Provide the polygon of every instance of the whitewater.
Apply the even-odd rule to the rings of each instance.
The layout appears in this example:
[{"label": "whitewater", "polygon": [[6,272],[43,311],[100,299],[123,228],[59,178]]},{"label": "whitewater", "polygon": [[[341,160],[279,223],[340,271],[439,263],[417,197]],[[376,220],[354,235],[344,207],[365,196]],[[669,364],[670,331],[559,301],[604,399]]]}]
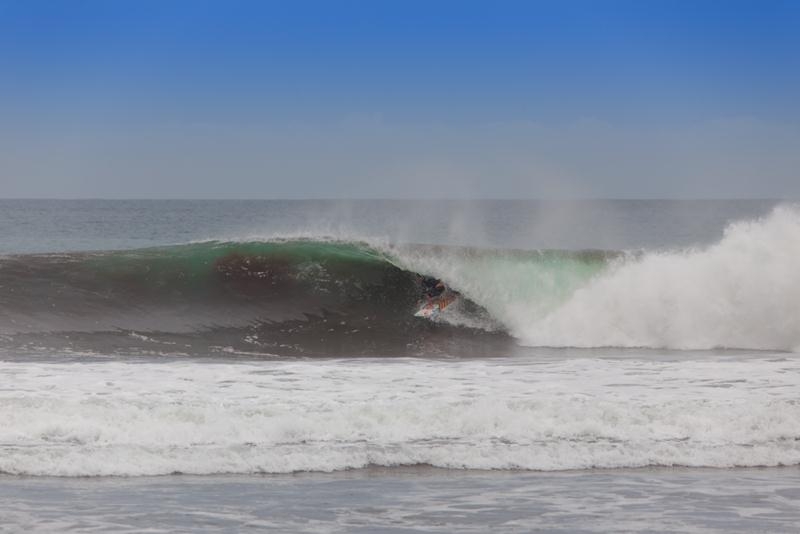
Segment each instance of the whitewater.
[{"label": "whitewater", "polygon": [[301,471],[330,471],[376,466],[427,465],[459,469],[563,470],[657,466],[729,467],[796,465],[800,462],[800,362],[774,355],[739,360],[729,357],[674,360],[654,353],[649,359],[504,359],[488,361],[442,361],[401,358],[387,362],[383,359],[240,363],[206,362],[103,362],[76,364],[0,362],[0,375],[6,385],[0,393],[0,471],[11,474],[72,476],[287,473]]},{"label": "whitewater", "polygon": [[796,206],[781,206],[760,219],[734,222],[727,227],[721,240],[709,246],[659,251],[630,251],[610,258],[600,268],[587,262],[509,261],[501,254],[475,261],[458,255],[402,254],[403,264],[410,268],[433,273],[452,284],[485,308],[524,345],[562,347],[639,347],[685,349],[735,348],[794,351],[800,349],[800,209]]}]

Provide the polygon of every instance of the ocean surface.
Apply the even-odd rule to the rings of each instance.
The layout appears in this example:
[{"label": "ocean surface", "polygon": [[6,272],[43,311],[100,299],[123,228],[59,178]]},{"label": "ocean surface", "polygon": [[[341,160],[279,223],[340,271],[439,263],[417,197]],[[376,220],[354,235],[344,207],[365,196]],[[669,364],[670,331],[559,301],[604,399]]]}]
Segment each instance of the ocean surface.
[{"label": "ocean surface", "polygon": [[[516,532],[529,531],[798,532],[800,510],[800,203],[773,201],[208,201],[0,200],[0,530],[237,531],[246,527],[309,532]],[[433,321],[413,316],[422,298],[419,274],[440,278],[460,298]]]}]

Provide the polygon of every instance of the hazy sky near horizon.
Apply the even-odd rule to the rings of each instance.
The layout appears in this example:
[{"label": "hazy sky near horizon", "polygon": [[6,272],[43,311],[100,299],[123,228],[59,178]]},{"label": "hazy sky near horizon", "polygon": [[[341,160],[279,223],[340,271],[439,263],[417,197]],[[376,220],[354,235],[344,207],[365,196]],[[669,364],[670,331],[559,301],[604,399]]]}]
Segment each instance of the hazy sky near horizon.
[{"label": "hazy sky near horizon", "polygon": [[800,1],[554,1],[550,2],[346,1],[73,1],[0,0],[0,197],[210,198],[519,197],[749,197],[800,198]]}]

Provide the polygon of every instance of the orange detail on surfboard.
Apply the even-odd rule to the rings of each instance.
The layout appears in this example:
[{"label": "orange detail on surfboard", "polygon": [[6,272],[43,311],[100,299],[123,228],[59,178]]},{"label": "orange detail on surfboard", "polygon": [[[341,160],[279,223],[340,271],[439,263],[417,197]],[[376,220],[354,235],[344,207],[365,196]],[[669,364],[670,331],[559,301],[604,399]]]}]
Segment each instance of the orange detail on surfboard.
[{"label": "orange detail on surfboard", "polygon": [[453,294],[444,294],[437,298],[429,301],[422,305],[414,315],[418,317],[429,318],[433,318],[455,301],[457,296]]}]

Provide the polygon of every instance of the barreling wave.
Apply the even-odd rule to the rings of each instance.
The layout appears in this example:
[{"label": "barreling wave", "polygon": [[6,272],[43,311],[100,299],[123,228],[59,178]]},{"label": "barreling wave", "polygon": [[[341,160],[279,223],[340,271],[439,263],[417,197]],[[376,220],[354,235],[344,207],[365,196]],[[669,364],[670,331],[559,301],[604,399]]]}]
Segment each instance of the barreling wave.
[{"label": "barreling wave", "polygon": [[[482,308],[464,297],[439,325],[412,316],[422,295],[416,270],[402,267],[395,253],[363,242],[305,238],[258,241],[213,241],[129,251],[12,256],[0,261],[0,335],[9,344],[98,352],[233,353],[264,355],[335,355],[448,353],[452,351],[480,352],[510,343],[510,339]],[[482,257],[491,253],[473,250],[444,251],[435,247],[409,246],[402,250],[423,256],[450,255]]]},{"label": "barreling wave", "polygon": [[[796,350],[800,343],[800,208],[784,205],[763,219],[732,224],[718,243],[702,249],[627,253],[608,251],[528,251],[372,243],[321,238],[214,241],[127,251],[10,256],[0,259],[0,341],[17,347],[57,345],[77,351],[183,353],[223,352],[268,355],[337,355],[490,354],[520,346],[583,347],[657,347],[681,349],[734,348]],[[463,297],[435,323],[412,317],[421,295],[416,273],[437,276]]]}]

